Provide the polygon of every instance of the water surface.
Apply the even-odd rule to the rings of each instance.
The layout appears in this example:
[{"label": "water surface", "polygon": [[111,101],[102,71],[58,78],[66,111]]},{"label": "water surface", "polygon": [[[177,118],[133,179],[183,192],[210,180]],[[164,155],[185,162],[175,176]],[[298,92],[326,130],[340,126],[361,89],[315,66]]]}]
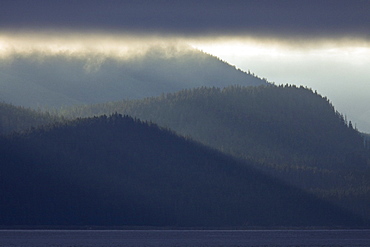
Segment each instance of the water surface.
[{"label": "water surface", "polygon": [[358,246],[365,247],[370,247],[370,230],[236,230],[128,230],[0,230],[0,247],[110,247],[249,247],[253,246],[274,247],[330,247],[354,247]]}]

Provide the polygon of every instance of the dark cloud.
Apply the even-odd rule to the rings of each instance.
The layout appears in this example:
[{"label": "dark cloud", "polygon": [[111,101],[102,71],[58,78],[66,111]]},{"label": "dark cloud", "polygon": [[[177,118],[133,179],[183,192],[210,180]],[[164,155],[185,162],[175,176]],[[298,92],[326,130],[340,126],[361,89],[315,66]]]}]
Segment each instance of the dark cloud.
[{"label": "dark cloud", "polygon": [[20,0],[2,0],[0,11],[0,29],[20,30],[29,29],[58,29],[89,30],[127,32],[149,32],[154,33],[187,35],[228,34],[295,35],[352,35],[370,38],[370,1],[364,0],[302,0],[289,0],[285,1],[259,0],[252,1],[244,0],[227,0],[223,1],[217,0],[206,1],[198,0],[145,0],[124,1],[104,0],[79,0],[75,1],[67,0],[62,1],[56,0],[36,0],[32,1]]}]

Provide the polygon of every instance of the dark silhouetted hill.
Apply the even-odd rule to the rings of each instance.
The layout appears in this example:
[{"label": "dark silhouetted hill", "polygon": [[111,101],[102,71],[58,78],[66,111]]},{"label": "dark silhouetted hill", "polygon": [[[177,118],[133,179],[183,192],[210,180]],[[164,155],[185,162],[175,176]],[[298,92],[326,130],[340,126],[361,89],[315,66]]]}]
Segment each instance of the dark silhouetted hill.
[{"label": "dark silhouetted hill", "polygon": [[66,123],[0,138],[0,163],[1,167],[0,180],[0,226],[18,226],[52,225],[59,226],[174,226],[203,226],[216,227],[239,226],[360,226],[362,221],[350,214],[303,192],[272,179],[251,167],[251,163],[245,163],[164,130],[153,124],[141,122],[128,117],[115,114],[110,117],[103,116],[87,119],[80,119]]}]

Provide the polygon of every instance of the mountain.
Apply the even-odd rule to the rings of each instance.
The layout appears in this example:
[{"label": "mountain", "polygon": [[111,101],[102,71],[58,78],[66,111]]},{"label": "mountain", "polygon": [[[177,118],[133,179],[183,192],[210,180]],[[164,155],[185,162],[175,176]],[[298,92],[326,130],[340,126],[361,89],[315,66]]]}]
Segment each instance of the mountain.
[{"label": "mountain", "polygon": [[[151,121],[175,131],[184,136],[189,136],[208,145],[239,157],[258,159],[269,162],[288,162],[313,167],[340,169],[349,168],[350,153],[361,150],[365,156],[363,136],[331,105],[328,99],[307,88],[292,86],[271,86],[251,87],[232,86],[221,89],[215,87],[209,88],[205,87],[179,91],[180,92],[139,100],[127,100],[102,104],[72,107],[61,111],[61,115],[72,118],[116,113],[127,114],[141,119]],[[308,156],[308,160],[304,159],[294,160],[294,155],[303,159],[302,155]],[[361,151],[356,158],[362,161]],[[316,156],[316,160],[311,160],[309,156]],[[359,161],[358,168],[363,168]]]},{"label": "mountain", "polygon": [[0,212],[0,225],[6,226],[158,226],[179,227],[284,226],[361,226],[364,222],[357,217],[298,189],[286,185],[254,169],[252,162],[238,161],[231,157],[165,130],[152,123],[145,123],[126,116],[115,114],[109,117],[105,116],[77,120],[51,125],[21,134],[13,134],[6,137],[0,135]]},{"label": "mountain", "polygon": [[43,112],[30,109],[5,103],[0,103],[0,134],[8,134],[15,131],[24,131],[33,127],[36,127],[41,125],[45,125],[59,121],[63,121],[63,119],[52,115],[47,112]]},{"label": "mountain", "polygon": [[76,117],[106,114],[116,112],[133,116],[145,120],[151,121],[175,131],[181,135],[190,137],[197,141],[231,155],[254,162],[255,168],[332,202],[352,210],[370,219],[370,182],[370,151],[363,136],[331,105],[328,99],[307,88],[292,86],[272,86],[249,87],[231,86],[223,89],[217,88],[198,88],[141,100],[112,102],[104,104],[72,108],[64,111],[65,116]]},{"label": "mountain", "polygon": [[154,46],[142,54],[128,58],[108,57],[102,54],[92,55],[65,54],[47,55],[35,52],[28,55],[15,55],[10,59],[0,60],[0,100],[17,105],[35,108],[56,108],[78,104],[90,104],[125,99],[135,99],[153,96],[158,96],[163,93],[175,92],[187,88],[206,86],[212,86],[223,87],[235,84],[244,85],[260,85],[267,84],[266,80],[258,78],[252,74],[243,72],[217,58],[194,49],[188,47],[180,49],[176,46]]}]

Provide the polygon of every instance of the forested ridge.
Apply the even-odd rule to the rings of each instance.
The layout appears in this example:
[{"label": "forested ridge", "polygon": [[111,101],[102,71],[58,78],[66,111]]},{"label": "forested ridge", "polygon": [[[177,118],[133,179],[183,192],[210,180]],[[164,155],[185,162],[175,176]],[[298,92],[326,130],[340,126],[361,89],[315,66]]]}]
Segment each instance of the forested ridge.
[{"label": "forested ridge", "polygon": [[8,134],[15,131],[21,132],[31,128],[34,128],[38,126],[45,125],[63,120],[62,118],[58,117],[47,112],[43,112],[30,109],[5,103],[0,103],[0,135]]},{"label": "forested ridge", "polygon": [[353,124],[337,111],[328,99],[307,88],[292,86],[272,86],[251,87],[231,86],[223,89],[206,87],[180,91],[180,92],[142,100],[114,102],[90,106],[72,108],[62,111],[62,115],[71,117],[99,115],[117,112],[154,122],[221,151],[253,162],[258,169],[328,200],[350,209],[366,217],[370,217],[370,172],[369,151],[367,139],[355,129]]},{"label": "forested ridge", "polygon": [[34,225],[83,226],[89,225],[112,226],[206,226],[210,227],[241,226],[363,226],[364,221],[347,212],[320,200],[298,189],[290,187],[255,170],[250,162],[246,163],[179,136],[152,123],[145,123],[127,116],[116,114],[109,117],[105,116],[83,119],[51,125],[20,134],[14,133],[5,137],[0,137],[1,188],[0,193],[0,225],[13,226],[21,225],[26,226]]},{"label": "forested ridge", "polygon": [[[353,162],[357,162],[356,168],[366,167],[367,151],[364,144],[364,136],[354,129],[353,124],[335,110],[328,99],[306,88],[291,86],[273,86],[251,87],[231,86],[223,89],[206,87],[181,91],[173,94],[164,94],[160,97],[148,98],[143,100],[112,102],[104,104],[90,105],[65,109],[60,112],[61,116],[72,118],[78,117],[95,116],[117,112],[153,122],[173,130],[180,134],[191,137],[204,143],[240,157],[256,159],[278,163],[286,162],[313,167],[339,169],[353,167]],[[317,160],[309,160],[315,155]],[[299,159],[295,160],[296,155]]]}]

